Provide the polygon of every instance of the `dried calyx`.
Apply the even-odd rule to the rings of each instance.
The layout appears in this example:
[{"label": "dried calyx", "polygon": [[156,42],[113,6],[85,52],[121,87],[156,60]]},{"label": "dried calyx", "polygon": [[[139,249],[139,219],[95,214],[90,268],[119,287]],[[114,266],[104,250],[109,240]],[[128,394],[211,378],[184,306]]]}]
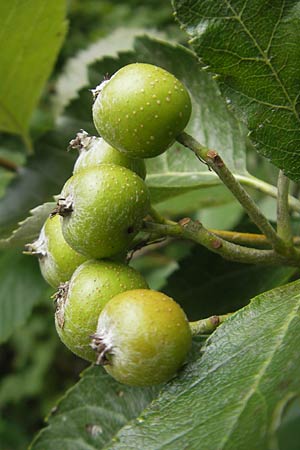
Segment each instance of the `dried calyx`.
[{"label": "dried calyx", "polygon": [[81,131],[77,133],[75,138],[70,141],[68,148],[68,150],[73,149],[75,149],[79,151],[80,154],[83,151],[88,151],[93,144],[97,137],[90,135],[84,130],[79,130]]},{"label": "dried calyx", "polygon": [[65,217],[71,214],[73,210],[73,200],[71,196],[67,196],[66,198],[64,197],[60,197],[57,202],[57,204],[53,211],[51,212],[50,217],[53,217],[58,214],[63,217]]},{"label": "dried calyx", "polygon": [[93,89],[91,89],[91,92],[93,96],[94,101],[95,101],[100,93],[103,89],[106,84],[110,81],[110,78],[106,78],[97,86]]},{"label": "dried calyx", "polygon": [[56,320],[60,328],[63,328],[64,324],[64,314],[65,306],[67,299],[69,287],[70,282],[64,282],[66,283],[61,283],[59,287],[57,292],[53,295],[55,306],[55,314]]},{"label": "dried calyx", "polygon": [[104,366],[105,365],[110,365],[111,363],[109,359],[107,357],[108,354],[112,352],[112,347],[108,345],[104,342],[104,338],[100,334],[96,333],[90,336],[92,340],[90,344],[90,347],[95,351],[97,355],[96,364]]},{"label": "dried calyx", "polygon": [[38,258],[42,258],[47,256],[47,248],[44,234],[42,231],[38,239],[32,243],[29,243],[25,245],[25,249],[24,254],[34,255],[38,257]]}]

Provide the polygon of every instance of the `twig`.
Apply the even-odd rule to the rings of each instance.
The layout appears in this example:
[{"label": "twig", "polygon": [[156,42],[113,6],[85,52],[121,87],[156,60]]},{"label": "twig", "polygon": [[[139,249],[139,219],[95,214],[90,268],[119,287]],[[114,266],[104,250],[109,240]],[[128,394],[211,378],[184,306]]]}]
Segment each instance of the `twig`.
[{"label": "twig", "polygon": [[284,264],[298,267],[300,263],[300,255],[287,255],[283,256],[278,254],[273,250],[259,250],[238,245],[227,241],[206,229],[200,222],[186,218],[177,223],[169,224],[159,224],[152,222],[144,222],[144,227],[148,232],[152,232],[153,236],[157,237],[162,236],[169,236],[181,239],[189,239],[205,247],[211,251],[218,254],[228,260],[244,263],[255,264],[262,264],[273,265]]},{"label": "twig", "polygon": [[178,142],[179,142],[194,152],[198,159],[205,162],[219,177],[226,186],[240,203],[243,207],[251,219],[266,237],[275,251],[281,254],[285,254],[286,250],[285,244],[276,232],[268,220],[262,213],[242,185],[237,181],[220,156],[216,151],[210,150],[203,146],[191,136],[184,132],[177,137]]}]

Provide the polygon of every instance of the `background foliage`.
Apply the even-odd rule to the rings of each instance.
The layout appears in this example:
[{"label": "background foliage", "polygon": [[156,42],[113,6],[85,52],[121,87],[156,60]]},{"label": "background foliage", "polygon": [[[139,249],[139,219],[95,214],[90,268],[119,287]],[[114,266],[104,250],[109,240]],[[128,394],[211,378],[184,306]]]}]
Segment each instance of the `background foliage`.
[{"label": "background foliage", "polygon": [[[66,151],[69,142],[80,128],[95,134],[91,116],[92,97],[89,90],[124,65],[136,61],[157,64],[172,72],[186,84],[192,97],[194,111],[187,130],[206,145],[218,150],[234,174],[248,189],[270,218],[274,219],[274,202],[260,191],[272,191],[277,170],[263,159],[254,149],[291,175],[294,180],[299,180],[299,46],[294,44],[299,28],[300,4],[296,1],[263,1],[199,2],[191,0],[177,0],[171,3],[154,0],[79,1],[14,0],[0,5],[2,51],[0,55],[0,161],[10,162],[10,167],[0,167],[0,349],[1,373],[0,396],[0,450],[25,449],[48,417],[48,425],[34,439],[31,449],[56,450],[103,448],[198,448],[201,440],[204,449],[266,449],[295,450],[299,441],[299,281],[278,288],[299,276],[295,268],[247,266],[224,261],[220,257],[190,243],[174,241],[137,254],[131,264],[145,275],[151,287],[170,294],[184,307],[190,320],[242,309],[216,331],[207,342],[201,338],[195,340],[189,364],[175,380],[163,387],[138,389],[119,385],[97,367],[86,368],[87,364],[67,351],[56,336],[53,321],[52,290],[42,281],[36,260],[22,254],[24,244],[35,239],[65,180],[70,176],[76,155]],[[212,172],[178,144],[164,154],[147,162],[147,180],[153,201],[160,212],[175,219],[186,215],[200,220],[209,228],[256,231],[245,218],[241,208]],[[299,221],[295,215],[293,224],[298,233]]]}]

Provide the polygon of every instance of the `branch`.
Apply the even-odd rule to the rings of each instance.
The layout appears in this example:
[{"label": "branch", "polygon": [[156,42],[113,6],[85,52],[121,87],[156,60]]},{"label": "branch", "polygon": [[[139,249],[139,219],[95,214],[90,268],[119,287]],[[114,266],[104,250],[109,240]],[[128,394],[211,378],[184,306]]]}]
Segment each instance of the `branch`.
[{"label": "branch", "polygon": [[[238,231],[233,231],[212,229],[208,229],[209,232],[215,234],[215,235],[235,244],[239,244],[244,246],[248,246],[258,248],[269,248],[270,244],[265,235],[261,234],[240,232]],[[156,211],[156,209],[152,206],[150,211],[150,215],[155,223],[173,225],[177,223],[166,218]],[[300,245],[300,236],[294,236],[293,239],[293,243],[296,247]]]},{"label": "branch", "polygon": [[283,254],[286,252],[286,247],[284,243],[265,216],[261,212],[247,192],[235,178],[218,153],[214,150],[210,150],[203,146],[191,136],[184,132],[177,137],[178,142],[179,142],[194,152],[200,161],[204,162],[212,169],[240,203],[248,214],[251,219],[266,237],[276,252]]},{"label": "branch", "polygon": [[298,267],[300,263],[300,255],[294,255],[282,256],[271,250],[260,250],[246,247],[234,244],[225,240],[208,230],[199,222],[187,218],[182,220],[178,223],[174,222],[171,224],[159,224],[152,222],[144,222],[144,229],[152,233],[155,237],[164,236],[169,236],[181,239],[189,239],[205,247],[211,251],[218,254],[228,260],[242,263],[275,265],[284,264]]}]

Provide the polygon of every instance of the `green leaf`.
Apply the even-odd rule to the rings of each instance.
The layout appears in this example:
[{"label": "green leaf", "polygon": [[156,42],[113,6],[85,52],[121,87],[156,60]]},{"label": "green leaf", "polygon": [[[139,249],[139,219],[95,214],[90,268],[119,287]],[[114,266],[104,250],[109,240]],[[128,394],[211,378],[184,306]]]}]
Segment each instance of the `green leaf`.
[{"label": "green leaf", "polygon": [[252,139],[259,152],[268,158],[278,167],[284,170],[286,174],[295,180],[300,180],[300,147],[299,143],[300,119],[299,85],[300,71],[300,48],[298,44],[299,37],[300,17],[299,1],[293,0],[289,1],[279,0],[272,2],[257,0],[246,3],[238,0],[216,2],[212,1],[201,2],[194,0],[174,0],[173,2],[178,19],[191,37],[191,42],[194,49],[209,71],[218,75],[218,81],[223,94],[227,99],[227,103],[234,107],[238,116],[244,119],[251,134]]},{"label": "green leaf", "polygon": [[0,239],[0,248],[23,247],[26,243],[30,243],[34,241],[38,236],[41,229],[45,221],[55,206],[55,202],[49,202],[41,205],[37,207],[30,211],[30,216],[25,219],[24,221],[20,222],[18,228],[12,232],[12,233],[8,238],[4,239]]},{"label": "green leaf", "polygon": [[41,298],[47,287],[40,274],[36,259],[11,250],[0,254],[0,276],[1,280],[0,287],[0,342],[4,341],[12,334],[15,329],[24,324],[30,314],[33,307]]},{"label": "green leaf", "polygon": [[300,281],[274,289],[255,298],[250,305],[236,313],[217,329],[208,341],[202,356],[182,371],[181,376],[166,386],[156,400],[132,423],[124,427],[106,448],[127,450],[141,448],[150,450],[187,448],[191,450],[203,449],[234,450],[265,450],[269,448],[277,417],[279,403],[292,393],[299,393],[299,378],[300,374],[299,357],[300,335],[300,297],[299,293]]},{"label": "green leaf", "polygon": [[25,2],[20,0],[14,0],[10,2],[1,2],[0,8],[2,44],[2,48],[0,60],[0,130],[22,135],[24,140],[28,140],[28,126],[33,111],[38,101],[45,83],[50,74],[58,52],[63,41],[66,30],[65,14],[66,6],[65,0],[59,0],[52,2],[45,0],[30,0]]},{"label": "green leaf", "polygon": [[158,392],[158,388],[135,388],[122,385],[113,380],[102,368],[93,366],[83,372],[81,381],[66,393],[50,417],[48,427],[41,431],[32,444],[31,450],[78,450],[90,450],[103,448],[120,428],[130,420],[134,418],[148,405]]}]

